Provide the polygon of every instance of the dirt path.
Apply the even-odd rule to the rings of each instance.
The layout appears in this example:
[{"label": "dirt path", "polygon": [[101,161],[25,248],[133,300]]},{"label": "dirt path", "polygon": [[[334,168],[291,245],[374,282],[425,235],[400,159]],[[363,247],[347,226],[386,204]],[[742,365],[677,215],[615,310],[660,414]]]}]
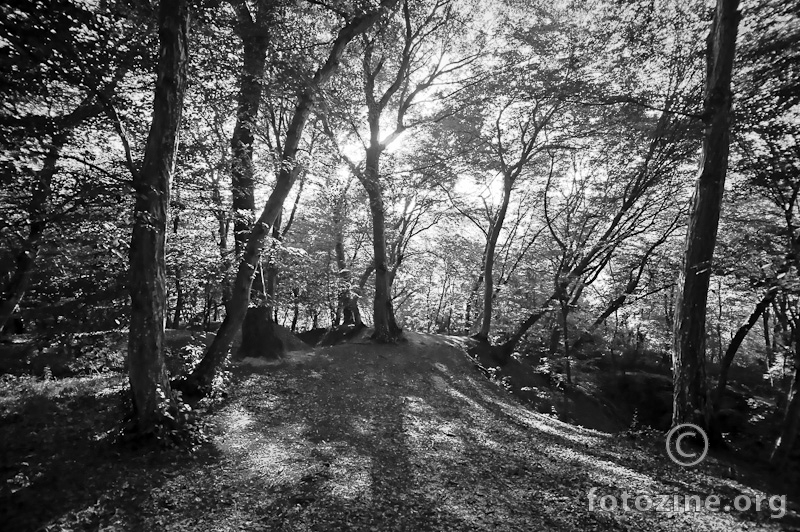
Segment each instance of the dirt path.
[{"label": "dirt path", "polygon": [[629,438],[580,428],[526,409],[480,373],[465,354],[461,339],[409,333],[409,343],[379,347],[364,340],[296,355],[277,365],[236,365],[231,394],[209,418],[215,428],[210,444],[193,457],[178,451],[145,453],[117,448],[97,433],[114,426],[121,415],[113,397],[124,394],[124,378],[118,374],[80,383],[67,380],[36,384],[33,391],[0,394],[2,412],[0,430],[3,443],[2,469],[9,484],[0,488],[0,528],[7,530],[277,531],[394,530],[420,531],[527,530],[789,530],[800,522],[793,511],[779,522],[769,518],[770,510],[723,513],[607,511],[589,509],[589,490],[597,495],[648,494],[718,495],[728,503],[741,493],[754,496],[760,492],[728,477],[726,466],[711,458],[692,471],[683,470],[666,459],[662,435]]},{"label": "dirt path", "polygon": [[[653,447],[573,426],[526,410],[481,376],[464,355],[456,339],[410,333],[410,343],[397,346],[374,346],[365,342],[322,349],[312,356],[302,356],[281,365],[238,369],[242,381],[229,404],[218,415],[219,431],[214,440],[220,456],[201,470],[178,474],[153,495],[142,510],[153,515],[144,521],[158,528],[204,530],[613,530],[711,530],[780,529],[791,523],[770,521],[768,511],[728,514],[588,511],[588,491],[595,486],[599,495],[621,496],[621,492],[715,494],[730,498],[749,489],[711,474],[714,462],[690,475],[665,460],[653,460]],[[165,517],[163,507],[174,510]]]}]

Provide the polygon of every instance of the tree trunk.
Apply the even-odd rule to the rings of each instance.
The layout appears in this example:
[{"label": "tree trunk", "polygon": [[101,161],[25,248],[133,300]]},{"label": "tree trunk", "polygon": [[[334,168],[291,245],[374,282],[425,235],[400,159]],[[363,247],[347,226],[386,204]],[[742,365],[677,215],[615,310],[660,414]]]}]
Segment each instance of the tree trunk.
[{"label": "tree trunk", "polygon": [[564,357],[567,383],[572,385],[571,362],[570,357],[571,355],[569,347],[569,337],[568,318],[569,308],[567,302],[562,303],[562,319],[563,335]]},{"label": "tree trunk", "polygon": [[262,82],[265,73],[266,55],[270,37],[268,20],[271,13],[268,0],[258,0],[256,17],[254,21],[244,0],[236,5],[238,20],[236,32],[243,42],[243,64],[240,76],[236,123],[231,140],[232,160],[232,206],[234,217],[235,257],[240,257],[245,247],[255,210],[254,192],[253,145],[254,139],[253,130],[257,121],[262,95]]},{"label": "tree trunk", "polygon": [[510,201],[512,181],[508,176],[505,176],[502,204],[492,224],[490,234],[489,232],[485,253],[484,272],[483,317],[481,327],[475,338],[487,341],[491,326],[494,292],[494,285],[493,270],[495,259],[496,246],[500,235]]},{"label": "tree trunk", "polygon": [[184,294],[181,283],[180,272],[178,271],[175,278],[176,296],[176,304],[173,318],[171,326],[172,329],[178,329],[180,325],[180,320],[184,305]]},{"label": "tree trunk", "polygon": [[[51,193],[52,180],[57,171],[57,164],[60,152],[67,140],[67,135],[64,131],[54,135],[51,146],[45,157],[42,168],[38,173],[31,196],[31,200],[28,212],[31,221],[28,235],[15,260],[15,268],[13,273],[0,294],[0,334],[1,334],[27,290],[33,272],[33,268],[40,249],[41,239],[47,226],[45,207]],[[80,108],[73,114],[79,114]]]},{"label": "tree trunk", "polygon": [[[717,0],[715,15],[707,42],[707,75],[704,105],[705,128],[700,172],[689,217],[684,263],[676,304],[673,362],[673,426],[691,422],[708,428],[711,414],[708,402],[705,366],[705,343],[706,307],[713,254],[716,238],[728,161],[732,95],[730,85],[738,24],[740,15],[737,11],[738,0]],[[708,434],[714,440],[716,435]]]},{"label": "tree trunk", "polygon": [[23,248],[17,255],[15,262],[16,266],[11,277],[3,289],[0,304],[0,334],[1,334],[27,290],[33,271],[34,264],[39,251],[39,244],[44,224],[40,222],[41,229],[33,225]]},{"label": "tree trunk", "polygon": [[534,325],[543,317],[552,310],[549,305],[558,295],[554,293],[542,303],[542,308],[536,312],[532,313],[518,328],[513,335],[500,346],[499,345],[501,352],[511,354],[516,346],[530,328]]},{"label": "tree trunk", "polygon": [[774,361],[774,354],[770,337],[770,310],[768,306],[763,313],[763,336],[765,344],[766,360],[767,371],[769,371]]},{"label": "tree trunk", "polygon": [[366,280],[359,285],[358,289],[354,286],[352,272],[348,267],[344,246],[344,213],[349,182],[347,186],[336,200],[333,210],[333,219],[335,243],[334,248],[339,277],[338,305],[341,311],[344,324],[360,326],[363,324],[358,303],[361,291],[366,284]]},{"label": "tree trunk", "polygon": [[265,305],[268,310],[267,314],[270,320],[277,322],[277,317],[278,309],[276,295],[277,297],[278,268],[277,264],[279,249],[279,242],[281,239],[280,227],[282,222],[282,213],[280,211],[273,224],[272,231],[272,244],[270,248],[267,252],[267,260],[266,275],[264,275],[264,270],[263,265],[259,265],[261,269],[259,277],[255,279],[261,285],[257,287],[261,290],[265,299]]},{"label": "tree trunk", "polygon": [[728,380],[729,371],[735,356],[740,346],[751,329],[770,305],[777,291],[777,288],[771,288],[758,303],[746,322],[738,329],[721,360],[720,372],[718,381],[713,398],[713,404],[714,414],[718,413]]},{"label": "tree trunk", "polygon": [[134,175],[135,204],[134,211],[134,223],[130,252],[130,272],[131,316],[129,340],[129,375],[138,430],[142,434],[152,433],[163,420],[165,412],[164,407],[173,401],[164,361],[164,345],[166,270],[164,253],[170,180],[174,165],[185,90],[187,81],[189,8],[187,0],[162,0],[159,9],[159,32],[160,46],[154,104],[153,119],[147,141],[142,170]]},{"label": "tree trunk", "polygon": [[291,323],[291,331],[295,334],[297,331],[297,325],[298,325],[300,309],[299,305],[300,291],[296,287],[292,289],[293,301],[293,315]]},{"label": "tree trunk", "polygon": [[374,321],[374,331],[373,338],[380,342],[391,342],[400,337],[402,331],[396,322],[392,303],[387,255],[385,223],[385,212],[381,189],[378,182],[379,154],[378,150],[370,148],[367,154],[365,171],[361,177],[369,198],[369,203],[372,221],[374,262],[375,270]]},{"label": "tree trunk", "polygon": [[358,303],[359,294],[354,289],[352,281],[352,271],[348,268],[344,248],[344,238],[342,226],[343,222],[341,213],[335,212],[334,217],[335,245],[335,250],[337,265],[339,272],[339,279],[340,285],[338,294],[339,302],[342,312],[344,325],[354,325],[358,326],[362,325],[362,320]]},{"label": "tree trunk", "polygon": [[303,132],[311,112],[317,101],[319,88],[333,75],[348,43],[358,35],[364,32],[382,16],[386,9],[391,8],[399,0],[384,0],[379,8],[353,19],[339,31],[327,60],[317,71],[308,85],[300,93],[291,123],[288,127],[281,157],[280,169],[275,186],[259,218],[251,229],[232,289],[227,314],[214,340],[201,361],[191,374],[180,386],[188,393],[206,393],[210,390],[219,370],[227,359],[231,345],[241,325],[247,310],[252,282],[270,231],[301,169],[296,162],[296,156]]}]

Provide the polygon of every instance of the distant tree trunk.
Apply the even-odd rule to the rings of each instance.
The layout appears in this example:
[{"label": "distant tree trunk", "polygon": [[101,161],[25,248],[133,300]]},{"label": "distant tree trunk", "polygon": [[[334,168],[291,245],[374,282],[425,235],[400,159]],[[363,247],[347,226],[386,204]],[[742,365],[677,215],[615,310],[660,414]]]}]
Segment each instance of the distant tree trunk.
[{"label": "distant tree trunk", "polygon": [[0,304],[0,334],[2,333],[28,288],[37,256],[39,252],[39,246],[44,224],[37,223],[41,228],[32,226],[22,249],[17,255],[15,262],[15,268],[10,278],[3,288]]},{"label": "distant tree trunk", "polygon": [[283,204],[301,170],[295,161],[301,138],[311,112],[317,101],[319,89],[336,71],[347,44],[354,38],[368,29],[390,8],[399,0],[383,0],[380,7],[350,21],[339,31],[327,60],[318,69],[309,83],[300,93],[292,120],[288,127],[281,157],[281,163],[275,186],[260,216],[250,232],[245,249],[239,264],[228,307],[228,312],[215,337],[201,361],[190,375],[180,386],[188,393],[205,393],[209,391],[220,369],[227,359],[231,345],[241,325],[247,310],[252,282],[271,228],[282,209]]},{"label": "distant tree trunk", "polygon": [[[715,15],[707,42],[707,74],[704,107],[705,130],[700,171],[689,218],[684,261],[676,305],[673,363],[673,426],[690,422],[709,428],[711,407],[708,403],[705,364],[705,343],[706,307],[713,254],[716,238],[728,161],[732,95],[730,85],[739,17],[737,0],[717,0]],[[713,440],[718,435],[708,434]]]},{"label": "distant tree trunk", "polygon": [[178,270],[175,277],[176,297],[176,304],[173,318],[171,326],[172,329],[178,329],[180,325],[180,320],[184,305],[184,293],[181,282],[180,271]]},{"label": "distant tree trunk", "polygon": [[774,354],[770,337],[770,310],[768,306],[763,313],[763,335],[765,346],[767,372],[774,362]]},{"label": "distant tree trunk", "polygon": [[171,176],[173,169],[187,79],[189,9],[187,0],[161,0],[159,11],[159,33],[160,45],[155,92],[153,119],[147,141],[141,173],[135,171],[133,186],[135,193],[134,223],[130,252],[130,272],[131,316],[129,340],[129,375],[138,430],[142,434],[152,433],[164,418],[164,404],[173,401],[164,361],[164,338],[166,285],[165,246],[166,228]]},{"label": "distant tree trunk", "polygon": [[234,217],[235,256],[240,257],[245,247],[255,210],[254,193],[253,144],[254,140],[253,130],[257,121],[262,95],[262,81],[265,75],[266,55],[270,37],[268,20],[271,13],[270,3],[266,0],[257,0],[256,5],[257,12],[254,20],[245,0],[239,0],[234,3],[237,13],[238,22],[236,26],[236,32],[243,44],[243,63],[240,75],[236,122],[231,140],[232,160],[232,205]]},{"label": "distant tree trunk", "polygon": [[[345,325],[362,325],[361,316],[361,311],[358,307],[358,299],[361,294],[361,290],[356,290],[353,284],[353,273],[347,266],[347,258],[344,251],[344,224],[345,210],[347,199],[347,192],[350,188],[350,181],[337,198],[333,208],[334,252],[336,256],[336,266],[339,270],[339,285],[337,319],[335,325],[339,325],[339,309]],[[364,287],[365,283],[359,287]]]},{"label": "distant tree trunk", "polygon": [[719,412],[720,406],[726,389],[730,368],[737,352],[742,343],[751,329],[768,308],[776,293],[778,288],[771,288],[758,303],[746,322],[738,329],[721,360],[720,372],[718,381],[713,398],[713,406],[715,414]]},{"label": "distant tree trunk", "polygon": [[[28,209],[28,215],[31,221],[28,234],[15,260],[15,268],[0,292],[0,335],[4,329],[28,288],[36,260],[40,250],[41,239],[47,226],[45,207],[51,192],[52,180],[57,171],[57,164],[60,152],[67,140],[67,135],[64,131],[53,135],[52,143],[44,159],[42,169],[37,173],[31,196],[31,200]],[[73,114],[78,114],[79,109]]]},{"label": "distant tree trunk", "polygon": [[300,312],[299,303],[300,293],[298,288],[296,287],[292,289],[293,301],[293,315],[291,323],[291,330],[294,334],[297,330],[297,328],[299,317],[299,310]]},{"label": "distant tree trunk", "polygon": [[553,293],[547,300],[543,302],[543,308],[531,314],[518,328],[512,336],[507,339],[504,343],[493,347],[492,352],[493,356],[501,365],[507,363],[515,348],[530,328],[534,325],[543,317],[552,310],[548,305],[557,297]]},{"label": "distant tree trunk", "polygon": [[788,394],[781,432],[771,455],[770,461],[774,466],[781,467],[786,463],[794,447],[798,431],[800,428],[800,327],[795,327],[795,350],[794,361],[795,370],[791,386]]},{"label": "distant tree trunk", "polygon": [[483,274],[484,281],[483,304],[483,317],[480,330],[475,336],[482,340],[488,340],[491,325],[494,294],[494,282],[493,271],[495,259],[496,246],[502,229],[507,211],[510,201],[512,181],[508,176],[504,176],[504,184],[502,204],[492,223],[488,238],[485,252]]},{"label": "distant tree trunk", "polygon": [[568,302],[564,301],[562,305],[562,319],[563,335],[564,357],[567,383],[572,385],[572,372],[570,356],[571,354],[569,348],[569,340],[568,317],[569,309]]},{"label": "distant tree trunk", "polygon": [[359,294],[354,289],[352,277],[352,272],[348,267],[344,249],[343,214],[341,210],[344,206],[337,205],[334,209],[334,214],[333,218],[335,237],[335,244],[334,248],[339,276],[340,285],[338,294],[339,302],[342,312],[344,325],[362,325],[362,320],[358,303]]},{"label": "distant tree trunk", "polygon": [[609,303],[602,313],[597,317],[591,325],[573,344],[573,348],[577,349],[590,339],[592,334],[613,314],[617,312],[624,304],[627,299],[637,288],[644,270],[645,262],[643,262],[635,275],[631,275],[622,293]]}]

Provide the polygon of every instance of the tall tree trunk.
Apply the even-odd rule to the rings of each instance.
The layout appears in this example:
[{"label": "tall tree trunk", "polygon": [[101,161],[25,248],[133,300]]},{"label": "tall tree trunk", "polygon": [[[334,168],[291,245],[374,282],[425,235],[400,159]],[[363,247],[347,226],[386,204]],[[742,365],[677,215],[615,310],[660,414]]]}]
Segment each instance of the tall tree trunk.
[{"label": "tall tree trunk", "polygon": [[172,396],[164,362],[165,299],[166,293],[165,239],[171,176],[174,166],[183,102],[187,80],[189,7],[187,0],[162,0],[159,9],[159,34],[160,44],[155,93],[153,119],[147,141],[142,170],[135,173],[133,186],[135,193],[134,223],[130,252],[130,270],[131,318],[129,340],[129,375],[138,430],[143,434],[153,433],[164,417],[164,403],[171,403]]},{"label": "tall tree trunk", "polygon": [[[673,362],[673,426],[690,422],[709,428],[711,409],[708,403],[705,364],[705,343],[706,307],[713,254],[716,238],[728,161],[732,95],[730,86],[739,18],[738,0],[717,0],[713,23],[707,41],[707,74],[704,104],[705,129],[700,170],[689,219],[684,262],[676,304]],[[708,434],[713,440],[718,435]]]},{"label": "tall tree trunk", "polygon": [[215,337],[201,361],[188,378],[179,385],[188,393],[208,393],[219,371],[225,362],[236,334],[240,328],[248,307],[251,285],[271,228],[282,209],[283,204],[301,170],[296,161],[296,156],[302,135],[312,110],[317,102],[319,88],[326,83],[336,70],[346,47],[352,39],[369,29],[385,12],[396,4],[398,0],[383,0],[380,7],[350,21],[339,31],[327,60],[318,69],[309,83],[301,92],[284,143],[280,167],[275,186],[259,218],[251,229],[232,289],[228,312]]},{"label": "tall tree trunk", "polygon": [[387,254],[384,204],[378,176],[379,168],[379,151],[371,148],[367,151],[366,166],[362,176],[362,181],[368,194],[372,222],[375,277],[374,314],[374,331],[373,338],[380,342],[390,342],[396,340],[402,332],[395,319],[390,289],[390,284]]},{"label": "tall tree trunk", "polygon": [[495,260],[495,255],[496,247],[504,222],[510,201],[511,189],[513,183],[509,177],[505,175],[502,204],[492,224],[488,237],[485,253],[484,271],[483,316],[481,327],[475,338],[487,341],[491,326],[494,292],[494,284],[493,271]]},{"label": "tall tree trunk", "polygon": [[271,7],[267,0],[258,0],[256,6],[257,12],[254,20],[245,1],[240,0],[235,4],[238,20],[236,31],[243,44],[243,64],[240,76],[236,122],[231,140],[232,160],[232,205],[234,216],[235,257],[240,257],[245,247],[255,210],[253,154],[254,130],[262,97],[262,82],[265,73],[266,55],[270,37],[268,20],[271,14]]},{"label": "tall tree trunk", "polygon": [[726,389],[730,367],[739,348],[749,332],[762,315],[768,308],[776,293],[778,288],[771,288],[758,303],[746,322],[737,331],[722,357],[718,382],[713,397],[713,408],[715,414],[719,412],[720,406]]}]

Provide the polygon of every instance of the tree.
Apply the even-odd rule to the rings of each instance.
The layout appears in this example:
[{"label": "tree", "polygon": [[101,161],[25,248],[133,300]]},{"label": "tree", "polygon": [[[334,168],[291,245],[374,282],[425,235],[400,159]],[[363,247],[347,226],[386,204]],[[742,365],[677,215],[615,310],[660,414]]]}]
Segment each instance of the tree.
[{"label": "tree", "polygon": [[[116,96],[119,86],[143,47],[131,44],[140,29],[134,17],[128,19],[124,8],[112,3],[100,11],[61,1],[46,5],[35,2],[24,1],[4,8],[2,32],[9,47],[9,56],[2,66],[3,88],[3,109],[0,120],[4,133],[0,146],[3,150],[2,181],[5,194],[0,232],[3,251],[9,251],[9,264],[0,287],[0,333],[28,290],[42,244],[48,240],[48,233],[76,208],[67,206],[76,201],[93,203],[107,191],[94,177],[82,185],[57,180],[87,160],[76,153],[73,137],[94,127],[110,101]],[[128,31],[116,33],[108,27],[108,20],[126,24]],[[5,257],[0,256],[0,264],[5,265]]]},{"label": "tree", "polygon": [[302,168],[297,161],[297,153],[304,130],[311,113],[319,98],[319,90],[338,69],[339,62],[348,44],[356,37],[366,31],[396,4],[397,0],[384,0],[378,8],[353,17],[339,30],[327,57],[311,76],[309,81],[299,92],[290,124],[287,129],[280,159],[280,167],[275,186],[267,201],[261,214],[249,233],[246,247],[240,260],[228,306],[228,312],[213,341],[201,361],[187,378],[179,386],[188,392],[205,393],[211,389],[218,373],[225,361],[234,338],[244,319],[248,307],[251,285],[269,234],[282,209],[283,204]]},{"label": "tree", "polygon": [[243,59],[239,82],[239,89],[236,122],[231,140],[232,162],[232,205],[234,216],[235,255],[239,257],[245,247],[255,209],[253,155],[254,129],[256,125],[262,97],[262,88],[274,6],[266,0],[259,0],[255,6],[255,17],[244,0],[239,0],[234,5],[237,15],[236,33],[242,41]]},{"label": "tree", "polygon": [[[358,105],[366,107],[365,128],[351,115],[347,120],[352,128],[351,135],[361,140],[364,154],[360,162],[344,156],[351,171],[361,183],[367,193],[372,223],[372,233],[375,279],[373,305],[374,339],[380,342],[396,341],[402,333],[395,316],[391,292],[393,274],[389,259],[390,244],[387,240],[387,213],[385,193],[386,186],[382,177],[381,161],[388,147],[408,130],[438,120],[452,113],[451,109],[440,110],[429,116],[419,115],[409,124],[412,108],[425,95],[433,102],[446,101],[446,94],[428,94],[439,82],[470,65],[478,55],[471,54],[459,59],[450,59],[449,54],[455,52],[453,38],[445,31],[459,21],[454,7],[448,0],[439,0],[414,6],[405,0],[397,20],[387,18],[371,35],[363,36],[361,50],[361,75],[363,83],[363,94],[358,97]],[[390,113],[394,116],[389,131],[384,131],[383,122]],[[328,127],[328,135],[335,140],[333,131]]]},{"label": "tree", "polygon": [[706,58],[707,62],[705,91],[702,116],[705,126],[700,170],[690,212],[683,265],[679,281],[676,305],[673,362],[673,425],[691,422],[706,428],[710,427],[711,406],[707,400],[705,356],[706,307],[713,254],[716,238],[728,161],[732,99],[731,82],[739,18],[738,0],[718,0],[707,42]]},{"label": "tree", "polygon": [[[774,342],[779,338],[784,348],[784,357],[791,353],[794,363],[794,376],[788,393],[781,431],[770,458],[773,465],[780,466],[785,463],[795,445],[800,419],[800,368],[797,341],[797,273],[800,268],[800,228],[797,222],[800,188],[800,165],[798,161],[798,144],[800,129],[797,119],[797,107],[800,102],[800,89],[797,76],[786,73],[798,71],[800,64],[800,49],[798,37],[798,13],[795,5],[783,2],[768,1],[745,7],[745,14],[752,23],[748,31],[742,35],[736,83],[741,93],[737,100],[737,121],[735,125],[735,146],[739,155],[737,167],[747,178],[747,192],[754,193],[766,200],[766,208],[758,213],[763,219],[774,220],[765,248],[776,267],[767,269],[760,281],[767,287],[766,296],[772,295],[772,308],[776,323]],[[765,328],[768,346],[767,359],[769,364],[774,354]],[[769,307],[763,309],[766,324]],[[762,309],[760,302],[753,314]],[[719,396],[724,391],[718,384]]]},{"label": "tree", "polygon": [[170,192],[170,180],[173,173],[184,97],[187,83],[189,8],[187,0],[162,0],[159,7],[159,49],[152,122],[146,145],[141,171],[134,171],[133,186],[135,194],[134,223],[130,252],[130,274],[131,316],[128,351],[129,376],[138,431],[142,434],[153,434],[168,413],[165,409],[172,405],[173,400],[164,360],[166,280],[165,250],[167,215]]}]

